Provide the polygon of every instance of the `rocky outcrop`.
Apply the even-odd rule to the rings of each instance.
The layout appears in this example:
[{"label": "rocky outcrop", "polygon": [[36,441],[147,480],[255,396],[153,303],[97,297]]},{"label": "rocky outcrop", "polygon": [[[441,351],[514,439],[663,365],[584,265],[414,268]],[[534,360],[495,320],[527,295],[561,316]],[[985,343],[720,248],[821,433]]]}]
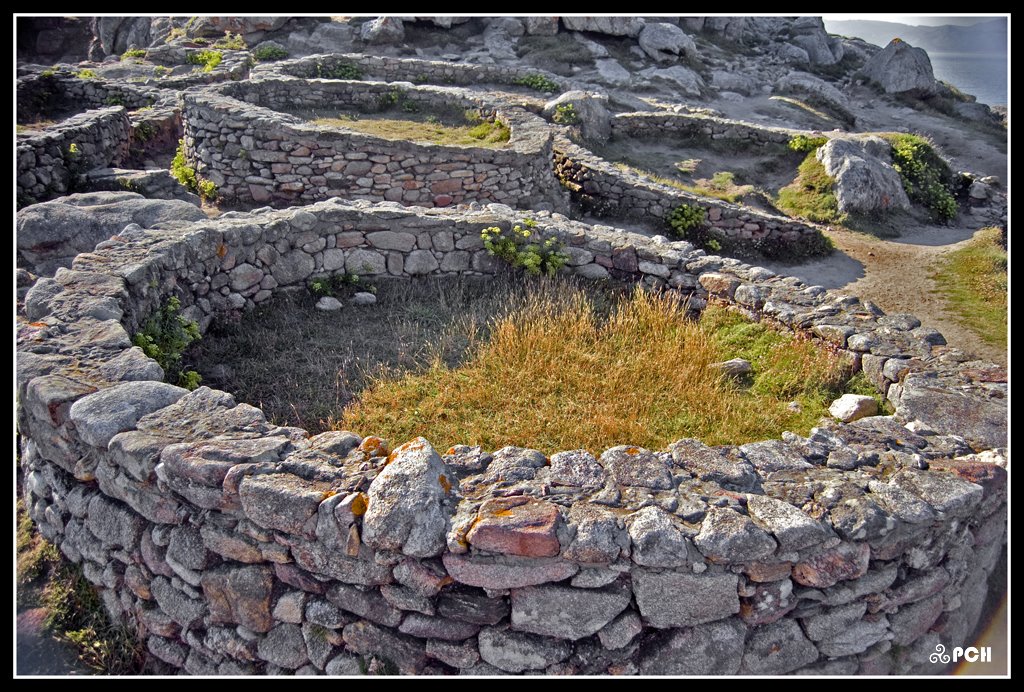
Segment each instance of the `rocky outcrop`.
[{"label": "rocky outcrop", "polygon": [[834,112],[843,119],[851,123],[856,119],[850,108],[849,100],[841,91],[831,84],[809,73],[797,71],[789,73],[778,80],[774,86],[774,92],[781,94],[794,94],[808,97],[812,100]]},{"label": "rocky outcrop", "polygon": [[910,204],[899,174],[891,165],[888,143],[877,137],[869,137],[860,140],[832,139],[818,149],[817,158],[824,166],[827,174],[835,180],[835,193],[840,211],[846,213],[869,214],[909,209]]},{"label": "rocky outcrop", "polygon": [[635,38],[639,35],[645,24],[643,19],[636,17],[594,17],[564,16],[560,19],[567,30],[574,31],[583,31],[618,36],[626,36]]},{"label": "rocky outcrop", "polygon": [[25,207],[17,214],[17,237],[18,265],[42,275],[51,275],[60,267],[68,267],[76,254],[90,251],[99,243],[117,234],[130,224],[151,228],[165,222],[180,221],[194,221],[205,218],[205,214],[196,206],[185,201],[148,199],[137,193],[120,191],[75,194],[52,201]]},{"label": "rocky outcrop", "polygon": [[693,59],[697,58],[696,46],[692,38],[677,26],[662,22],[645,24],[638,36],[638,42],[641,49],[649,56],[657,62],[670,62],[682,57]]},{"label": "rocky outcrop", "polygon": [[887,94],[905,94],[913,96],[927,96],[936,93],[938,88],[927,52],[920,48],[916,48],[896,37],[882,50],[869,59],[859,73],[864,78],[880,87]]},{"label": "rocky outcrop", "polygon": [[571,107],[571,119],[576,121],[568,124],[579,124],[584,138],[598,142],[606,142],[611,134],[611,116],[608,107],[608,100],[606,95],[579,91],[568,91],[545,104],[542,114],[550,120],[558,121],[559,107],[565,108]]}]

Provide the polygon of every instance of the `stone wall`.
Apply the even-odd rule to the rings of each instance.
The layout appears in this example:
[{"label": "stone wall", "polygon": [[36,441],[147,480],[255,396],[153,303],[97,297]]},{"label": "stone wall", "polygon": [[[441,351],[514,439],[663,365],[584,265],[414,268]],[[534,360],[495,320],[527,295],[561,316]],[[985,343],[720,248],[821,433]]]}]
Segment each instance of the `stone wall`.
[{"label": "stone wall", "polygon": [[[320,80],[275,79],[234,83],[183,95],[183,115],[188,157],[200,175],[214,181],[224,202],[237,205],[268,204],[276,206],[317,201],[333,197],[396,201],[409,205],[443,206],[476,200],[499,202],[521,207],[565,205],[551,170],[551,135],[541,118],[518,108],[492,107],[466,90],[437,87],[398,87],[390,84]],[[315,109],[323,115],[345,107],[375,111],[388,98],[419,109],[478,108],[511,127],[510,143],[502,148],[462,147],[389,140],[336,127],[317,126],[276,109]]]},{"label": "stone wall", "polygon": [[585,209],[600,217],[638,221],[668,230],[666,216],[673,208],[683,204],[704,209],[708,225],[714,234],[747,249],[757,250],[767,255],[815,255],[827,252],[829,245],[816,227],[788,218],[769,214],[712,198],[696,195],[652,180],[638,173],[618,167],[560,136],[555,139],[554,156],[555,175]]},{"label": "stone wall", "polygon": [[786,128],[761,125],[694,113],[652,112],[619,113],[611,118],[612,138],[645,137],[663,138],[667,135],[682,138],[709,138],[713,140],[738,140],[744,147],[772,144],[786,144],[793,135],[821,135],[822,133]]},{"label": "stone wall", "polygon": [[42,133],[20,138],[17,143],[17,208],[63,195],[71,191],[75,178],[95,168],[119,165],[128,154],[131,125],[124,107],[113,106],[80,113],[45,129]]},{"label": "stone wall", "polygon": [[503,65],[482,65],[360,54],[324,54],[255,65],[252,71],[252,77],[257,78],[283,75],[307,79],[326,78],[335,73],[339,66],[356,68],[364,79],[377,81],[464,85],[485,84],[515,86],[517,80],[540,76],[558,85],[559,90],[564,91],[571,88],[565,79],[544,70]]},{"label": "stone wall", "polygon": [[[176,93],[167,90],[97,78],[83,79],[63,71],[51,75],[35,74],[20,77],[17,81],[16,105],[19,122],[25,123],[63,113],[122,106],[127,109],[130,128],[123,134],[120,127],[108,134],[107,145],[109,152],[100,151],[87,160],[64,161],[72,164],[71,169],[79,173],[109,165],[140,165],[155,154],[171,151],[182,134]],[[68,187],[47,189],[34,184],[35,192],[23,190],[37,201],[44,201],[67,191]],[[70,130],[68,136],[77,144],[76,138],[90,141],[97,133],[87,129],[77,136]],[[70,173],[62,172],[58,166],[52,179],[70,178]],[[67,123],[61,122],[57,127],[63,131]],[[19,174],[33,169],[19,167]],[[73,126],[80,128],[82,121],[76,121]],[[50,171],[44,171],[44,175],[36,178],[46,178]],[[123,137],[124,142],[114,141]]]},{"label": "stone wall", "polygon": [[620,445],[595,456],[579,449],[550,456],[513,446],[496,451],[457,446],[440,455],[422,438],[404,444],[342,431],[317,435],[268,423],[260,410],[206,387],[191,392],[160,382],[160,368],[130,344],[129,332],[170,295],[178,295],[192,316],[210,318],[248,306],[321,270],[411,274],[493,270],[478,249],[481,228],[517,222],[519,214],[507,207],[428,209],[331,201],[300,209],[238,213],[167,232],[128,229],[30,290],[17,346],[18,425],[26,505],[43,534],[81,566],[113,615],[136,630],[153,656],[192,674],[358,674],[371,656],[405,673],[823,674],[937,672],[928,658],[938,644],[963,647],[975,625],[1006,530],[1006,384],[995,367],[972,363],[909,315],[885,315],[868,303],[694,249],[540,213],[537,225],[571,243],[572,271],[587,275],[599,268],[649,283],[676,286],[700,301],[723,300],[757,317],[812,333],[846,351],[895,404],[896,413],[738,447],[711,447],[684,439],[661,451]]}]

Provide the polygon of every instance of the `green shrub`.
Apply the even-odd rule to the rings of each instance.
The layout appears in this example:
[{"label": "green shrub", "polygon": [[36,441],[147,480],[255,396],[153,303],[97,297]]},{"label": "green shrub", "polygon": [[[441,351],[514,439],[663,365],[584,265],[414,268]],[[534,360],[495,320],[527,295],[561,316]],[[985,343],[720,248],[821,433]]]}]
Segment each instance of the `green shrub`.
[{"label": "green shrub", "polygon": [[91,69],[82,69],[76,73],[75,77],[82,79],[98,79],[99,75],[95,71]]},{"label": "green shrub", "polygon": [[258,61],[271,61],[280,60],[288,57],[288,51],[283,48],[271,44],[258,46],[253,52],[253,57]]},{"label": "green shrub", "polygon": [[[345,273],[332,275],[315,277],[309,281],[309,290],[316,297],[339,297],[349,292],[352,288],[360,285],[361,279],[359,275],[354,273]],[[376,293],[375,287],[371,286],[363,290]]]},{"label": "green shrub", "polygon": [[930,210],[938,220],[945,221],[954,218],[958,211],[958,205],[951,192],[952,184],[952,172],[927,140],[920,136],[909,134],[897,134],[886,136],[890,143],[893,161],[893,168],[900,173],[904,188],[911,200],[920,203]]},{"label": "green shrub", "polygon": [[115,94],[111,94],[105,99],[104,103],[109,106],[125,106],[124,98],[120,95]]},{"label": "green shrub", "polygon": [[217,187],[215,183],[197,175],[195,169],[188,165],[185,153],[184,139],[179,139],[179,143],[171,163],[170,171],[177,180],[188,189],[208,201],[215,200],[217,193]]},{"label": "green shrub", "polygon": [[331,67],[321,63],[317,63],[316,72],[316,77],[326,79],[351,80],[360,80],[363,76],[361,69],[355,64],[348,62],[340,62]]},{"label": "green shrub", "polygon": [[149,317],[133,338],[133,343],[142,349],[146,355],[156,360],[164,371],[166,381],[191,390],[199,386],[201,376],[193,370],[182,370],[181,363],[183,352],[192,343],[201,338],[197,323],[180,315],[181,301],[173,295],[155,314]]},{"label": "green shrub", "polygon": [[230,32],[226,32],[224,37],[218,40],[214,43],[214,47],[224,50],[246,50],[247,46],[244,40],[240,34],[233,34]]},{"label": "green shrub", "polygon": [[188,54],[186,59],[189,64],[199,65],[203,65],[202,72],[211,72],[222,62],[223,54],[217,50],[203,50],[194,52]]},{"label": "green shrub", "polygon": [[696,232],[704,228],[706,220],[706,211],[701,207],[681,204],[669,212],[665,218],[672,234],[679,239],[694,239]]},{"label": "green shrub", "polygon": [[516,78],[512,83],[519,86],[525,86],[544,93],[554,93],[560,90],[558,84],[541,74],[534,73]]},{"label": "green shrub", "polygon": [[534,275],[542,274],[552,276],[565,265],[569,258],[563,251],[564,244],[555,237],[545,237],[537,230],[536,223],[528,219],[521,224],[515,224],[509,232],[499,227],[488,227],[480,233],[487,253],[505,260],[514,266],[523,268],[527,273]]},{"label": "green shrub", "polygon": [[155,77],[161,78],[171,74],[172,70],[167,67],[158,65],[153,68],[153,73]]},{"label": "green shrub", "polygon": [[134,58],[145,58],[147,53],[146,49],[129,49],[124,52],[121,56],[122,61]]},{"label": "green shrub", "polygon": [[811,137],[801,134],[793,136],[788,143],[788,148],[796,152],[807,153],[813,152],[826,143],[830,140],[825,136]]},{"label": "green shrub", "polygon": [[556,106],[554,115],[552,119],[554,123],[565,125],[576,125],[582,122],[579,114],[572,103],[564,103]]}]

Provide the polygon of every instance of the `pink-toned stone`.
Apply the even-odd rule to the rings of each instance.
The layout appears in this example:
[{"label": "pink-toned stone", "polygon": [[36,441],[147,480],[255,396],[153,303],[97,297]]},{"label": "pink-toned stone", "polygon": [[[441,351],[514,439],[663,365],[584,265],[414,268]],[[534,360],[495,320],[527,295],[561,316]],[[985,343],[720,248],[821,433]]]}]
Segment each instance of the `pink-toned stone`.
[{"label": "pink-toned stone", "polygon": [[556,505],[522,496],[503,498],[495,498],[484,502],[478,513],[477,521],[467,535],[468,542],[478,549],[507,554],[529,557],[549,557],[557,555],[561,549],[556,534],[556,526],[560,516]]},{"label": "pink-toned stone", "polygon": [[453,199],[451,195],[445,194],[439,194],[434,197],[434,205],[438,207],[444,207],[448,206],[452,203]]},{"label": "pink-toned stone", "polygon": [[711,294],[717,296],[724,297],[732,299],[736,289],[740,283],[736,278],[722,274],[709,272],[701,275],[698,280],[701,285]]},{"label": "pink-toned stone", "polygon": [[224,567],[208,570],[203,574],[202,583],[205,600],[210,604],[210,622],[236,623],[256,632],[268,632],[274,623],[271,613],[271,595],[274,579],[270,567],[251,565],[237,568]]},{"label": "pink-toned stone", "polygon": [[792,570],[793,578],[799,584],[816,588],[827,588],[842,580],[858,578],[867,572],[870,555],[870,547],[866,544],[843,543],[836,547],[817,554],[795,565]]},{"label": "pink-toned stone", "polygon": [[793,564],[788,562],[764,564],[766,563],[751,563],[745,568],[744,572],[749,579],[754,582],[773,582],[788,578],[791,573]]},{"label": "pink-toned stone", "polygon": [[459,179],[445,179],[432,183],[430,189],[435,194],[454,193],[460,191],[462,188],[462,181]]}]

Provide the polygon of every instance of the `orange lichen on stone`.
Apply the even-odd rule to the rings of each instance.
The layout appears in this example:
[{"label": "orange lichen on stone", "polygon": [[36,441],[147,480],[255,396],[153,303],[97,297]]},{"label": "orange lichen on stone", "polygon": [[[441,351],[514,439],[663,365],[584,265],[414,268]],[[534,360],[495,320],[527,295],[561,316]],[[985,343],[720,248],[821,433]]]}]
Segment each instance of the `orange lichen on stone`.
[{"label": "orange lichen on stone", "polygon": [[[359,446],[357,450],[371,457],[378,457],[388,455],[388,445],[386,440],[375,436],[371,436],[364,439]],[[388,463],[393,460],[393,455],[388,458]]]},{"label": "orange lichen on stone", "polygon": [[227,246],[223,243],[218,244],[216,253],[219,258],[225,257],[227,253]]},{"label": "orange lichen on stone", "polygon": [[476,520],[466,536],[470,545],[482,550],[529,557],[549,557],[558,555],[560,548],[556,533],[556,527],[560,516],[557,507],[550,503],[521,496],[489,499],[481,506]]},{"label": "orange lichen on stone", "polygon": [[446,494],[451,492],[452,484],[448,480],[445,475],[439,475],[439,481],[441,486]]},{"label": "orange lichen on stone", "polygon": [[625,451],[626,454],[633,456],[637,455],[639,452],[639,448],[635,447],[628,447]]},{"label": "orange lichen on stone", "polygon": [[368,507],[368,496],[363,493],[358,493],[357,497],[350,503],[350,510],[353,516],[362,516],[366,511]]},{"label": "orange lichen on stone", "polygon": [[326,500],[331,497],[337,494],[337,491],[332,489],[333,490],[328,490],[322,493],[321,502]]}]

